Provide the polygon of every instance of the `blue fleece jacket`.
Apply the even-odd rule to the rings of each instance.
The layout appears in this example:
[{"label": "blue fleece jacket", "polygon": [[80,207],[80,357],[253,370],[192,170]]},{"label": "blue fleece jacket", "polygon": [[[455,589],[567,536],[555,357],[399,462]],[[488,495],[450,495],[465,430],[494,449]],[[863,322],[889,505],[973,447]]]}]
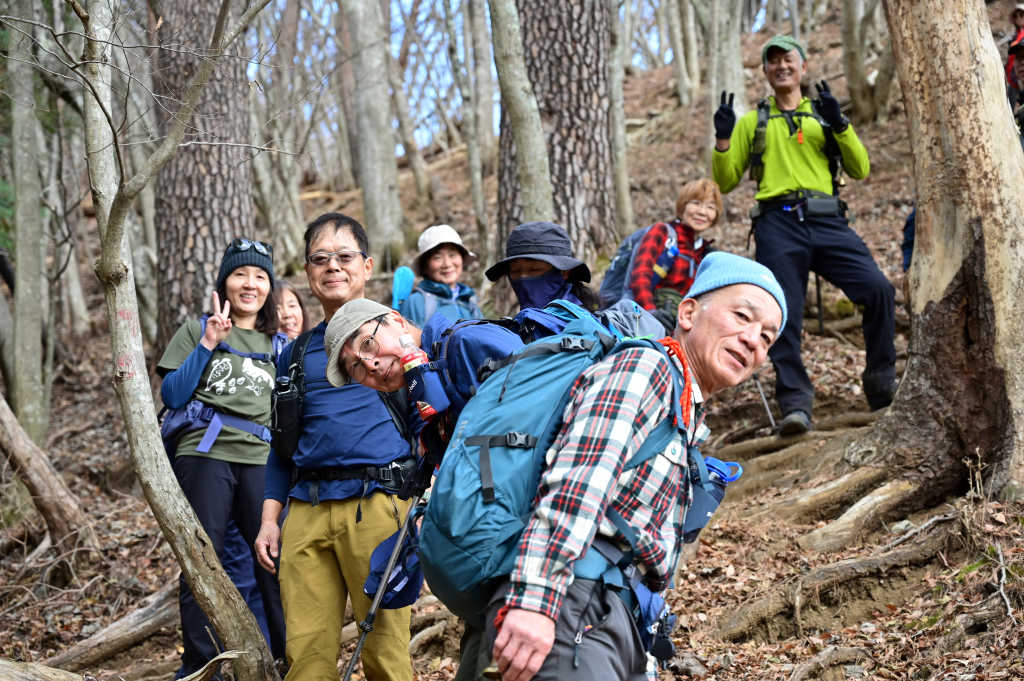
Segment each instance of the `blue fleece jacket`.
[{"label": "blue fleece jacket", "polygon": [[432,312],[442,314],[451,320],[466,319],[482,319],[483,314],[477,303],[474,290],[466,285],[460,285],[458,296],[454,296],[451,288],[445,284],[423,279],[410,295],[402,304],[399,311],[402,316],[422,329],[429,320],[427,316],[427,296],[433,296],[437,307]]},{"label": "blue fleece jacket", "polygon": [[[289,491],[293,467],[308,468],[371,466],[383,466],[410,456],[410,445],[403,439],[379,393],[359,384],[333,388],[326,378],[327,356],[324,343],[326,322],[321,322],[314,330],[304,358],[305,394],[302,407],[303,429],[292,462],[286,462],[271,451],[267,461],[265,499],[274,499],[283,503],[288,498],[309,502],[309,482],[299,482]],[[363,494],[363,480],[322,481],[317,492],[320,501],[358,497]],[[286,375],[295,343],[284,349],[278,365],[278,376]],[[370,482],[367,493],[383,488],[375,482]]]}]

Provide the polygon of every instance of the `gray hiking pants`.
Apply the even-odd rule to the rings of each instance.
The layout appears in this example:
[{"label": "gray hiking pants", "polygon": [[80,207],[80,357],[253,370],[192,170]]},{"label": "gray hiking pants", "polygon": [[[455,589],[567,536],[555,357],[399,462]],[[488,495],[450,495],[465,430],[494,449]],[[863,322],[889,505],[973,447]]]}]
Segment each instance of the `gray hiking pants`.
[{"label": "gray hiking pants", "polygon": [[[568,589],[556,625],[555,642],[540,671],[533,677],[537,681],[591,681],[595,679],[614,681],[645,681],[647,657],[643,650],[634,621],[620,598],[595,581],[576,579]],[[499,588],[491,601],[486,619],[487,631],[482,632],[469,628],[462,640],[462,664],[456,677],[457,681],[475,681],[490,661],[490,656],[483,653],[492,650],[498,633],[491,623],[504,601],[507,585]]]}]

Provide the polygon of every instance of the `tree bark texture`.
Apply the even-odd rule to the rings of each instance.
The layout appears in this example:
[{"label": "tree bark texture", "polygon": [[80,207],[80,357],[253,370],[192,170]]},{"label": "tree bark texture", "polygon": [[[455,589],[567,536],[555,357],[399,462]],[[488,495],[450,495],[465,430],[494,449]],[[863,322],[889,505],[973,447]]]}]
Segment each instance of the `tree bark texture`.
[{"label": "tree bark texture", "polygon": [[[353,62],[353,55],[351,35],[342,0],[338,0],[338,6],[335,14],[336,28],[338,39],[336,45],[338,52],[339,67],[337,71],[338,77],[338,96],[341,105],[340,109],[346,123],[345,132],[348,140],[358,134],[358,119],[356,107],[356,80]],[[360,177],[358,154],[356,146],[349,144],[349,167],[353,174],[354,181],[358,182]],[[353,184],[352,189],[357,187]]]},{"label": "tree bark texture", "polygon": [[487,21],[487,0],[468,0],[467,5],[472,28],[473,84],[476,107],[476,132],[480,149],[482,169],[485,176],[490,176],[495,171],[498,151],[497,140],[494,131],[494,85],[491,68],[492,58],[492,46]]},{"label": "tree bark texture", "polygon": [[609,32],[610,36],[609,73],[610,108],[609,117],[612,152],[613,179],[615,194],[615,213],[618,232],[621,239],[629,236],[634,230],[634,218],[630,190],[623,87],[625,73],[623,61],[627,52],[622,24],[619,19],[618,0],[609,0]]},{"label": "tree bark texture", "polygon": [[[209,309],[222,254],[233,237],[255,237],[252,169],[246,154],[233,147],[194,145],[179,149],[157,174],[155,186],[159,261],[158,278],[160,344],[157,349],[159,355],[181,324]],[[176,47],[189,35],[188,44],[180,49],[161,49],[156,52],[154,72],[161,74],[154,85],[157,94],[165,98],[160,121],[164,134],[173,121],[167,111],[176,110],[201,62],[217,21],[218,3],[195,0],[168,0],[160,2],[159,11],[163,21],[158,33],[161,43]],[[189,139],[201,142],[249,143],[249,94],[246,53],[233,50],[219,60],[189,122]]]},{"label": "tree bark texture", "polygon": [[[35,113],[35,73],[31,64],[32,38],[21,31],[10,31],[10,54],[20,53],[21,57],[6,60],[9,85],[12,89],[11,108],[11,158],[15,204],[14,219],[15,226],[16,262],[14,301],[14,362],[13,407],[19,421],[34,442],[43,443],[49,421],[49,411],[43,383],[43,359],[42,334],[46,295],[42,284],[44,248],[46,243],[40,211],[41,189],[37,157],[39,152],[38,135],[39,123]],[[32,3],[23,0],[15,5],[18,16],[33,17]]]},{"label": "tree bark texture", "polygon": [[14,332],[15,324],[6,297],[0,293],[0,374],[4,381],[7,399],[13,400],[14,383],[15,379],[14,362]]},{"label": "tree bark texture", "polygon": [[44,519],[53,542],[60,554],[79,548],[99,549],[98,541],[77,500],[59,473],[55,470],[46,453],[35,444],[21,426],[5,400],[0,399],[0,450],[8,459],[30,492],[35,506]]},{"label": "tree bark texture", "polygon": [[227,648],[245,653],[233,664],[238,681],[278,681],[272,658],[254,617],[224,571],[208,538],[176,481],[161,442],[143,348],[131,258],[124,220],[142,189],[176,151],[187,127],[195,123],[196,107],[204,94],[203,87],[214,72],[215,62],[269,0],[259,0],[247,8],[237,23],[229,22],[231,1],[224,0],[209,22],[205,45],[209,45],[206,59],[198,60],[179,109],[171,118],[165,138],[140,171],[126,181],[118,182],[118,148],[111,144],[111,129],[104,114],[113,103],[109,59],[110,28],[114,23],[109,3],[90,3],[91,14],[79,13],[87,34],[83,72],[89,86],[85,90],[85,130],[90,178],[101,238],[102,255],[95,271],[104,287],[114,368],[113,383],[120,404],[130,450],[143,491],[196,599]]},{"label": "tree bark texture", "polygon": [[890,471],[889,478],[905,477],[919,484],[919,491],[907,499],[900,511],[925,507],[969,487],[964,458],[987,464],[987,482],[993,491],[1020,497],[1024,480],[1024,362],[1018,349],[1024,332],[1024,163],[1016,127],[1006,104],[1000,60],[982,0],[885,0],[885,9],[896,56],[910,130],[918,197],[918,223],[910,275],[911,337],[907,370],[890,410],[863,441],[846,451],[846,462],[854,466],[880,466]]},{"label": "tree bark texture", "polygon": [[682,27],[681,15],[678,4],[680,0],[662,0],[666,6],[665,14],[668,25],[673,56],[672,61],[673,70],[676,80],[676,93],[680,106],[687,106],[690,102],[691,85],[686,60]]},{"label": "tree bark texture", "polygon": [[[532,164],[537,145],[522,146],[513,107],[509,104],[509,116],[502,115],[501,154],[499,164],[499,234],[506,234],[517,224],[537,219],[552,219],[568,231],[577,258],[591,262],[616,244],[613,171],[611,154],[609,64],[610,49],[609,8],[607,0],[575,0],[551,4],[542,0],[518,0],[527,77],[535,94],[547,152],[543,156],[549,168],[547,185],[552,188],[552,210],[549,218],[538,218],[544,211],[531,212],[525,191],[523,162]],[[501,71],[503,103],[509,98]],[[495,33],[496,45],[498,33],[506,33],[503,26]],[[492,18],[495,6],[505,3],[492,1]],[[520,186],[524,187],[523,196],[519,198]],[[519,174],[508,172],[515,166]],[[538,166],[529,173],[542,171]]]},{"label": "tree bark texture", "polygon": [[358,134],[357,139],[360,184],[364,190],[365,226],[371,239],[371,245],[380,254],[394,242],[401,242],[402,214],[397,188],[397,168],[388,83],[389,62],[392,58],[390,50],[390,39],[378,0],[342,0],[349,28],[358,26],[360,30],[350,30],[353,68],[355,73]]},{"label": "tree bark texture", "polygon": [[678,0],[681,14],[681,26],[686,54],[686,61],[689,71],[691,90],[691,102],[699,97],[701,80],[700,58],[693,0]]},{"label": "tree bark texture", "polygon": [[735,94],[734,108],[737,119],[750,109],[743,68],[740,20],[743,0],[717,0],[719,4],[718,19],[719,26],[717,50],[707,50],[712,54],[716,54],[718,63],[717,70],[718,87],[711,94],[713,102],[712,109],[717,109],[718,93],[723,90]]}]

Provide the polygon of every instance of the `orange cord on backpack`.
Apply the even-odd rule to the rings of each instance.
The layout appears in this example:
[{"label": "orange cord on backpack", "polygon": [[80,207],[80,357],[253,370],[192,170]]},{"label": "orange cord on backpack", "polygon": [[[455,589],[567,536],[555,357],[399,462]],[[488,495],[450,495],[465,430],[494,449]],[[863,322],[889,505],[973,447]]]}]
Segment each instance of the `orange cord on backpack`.
[{"label": "orange cord on backpack", "polygon": [[666,349],[668,354],[676,356],[683,366],[684,389],[680,402],[683,416],[686,421],[684,428],[689,429],[690,425],[689,421],[690,417],[692,400],[692,383],[685,353],[679,343],[673,337],[667,337],[658,340]]}]

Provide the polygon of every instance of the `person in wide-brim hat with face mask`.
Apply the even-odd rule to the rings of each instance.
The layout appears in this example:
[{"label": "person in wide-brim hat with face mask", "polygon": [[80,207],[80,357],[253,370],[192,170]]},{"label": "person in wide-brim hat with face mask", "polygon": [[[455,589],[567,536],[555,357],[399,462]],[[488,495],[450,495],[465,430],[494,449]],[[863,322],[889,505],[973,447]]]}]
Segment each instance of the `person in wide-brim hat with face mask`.
[{"label": "person in wide-brim hat with face mask", "polygon": [[433,315],[440,313],[454,321],[460,319],[482,319],[483,315],[473,289],[459,282],[464,268],[477,261],[477,256],[465,247],[458,232],[449,225],[438,225],[426,229],[418,240],[418,254],[410,267],[421,280],[410,295],[401,305],[400,312],[403,317],[422,328]]},{"label": "person in wide-brim hat with face mask", "polygon": [[506,257],[487,270],[485,274],[491,282],[497,281],[503,276],[507,276],[516,295],[521,309],[532,308],[542,308],[553,300],[562,299],[578,304],[591,311],[596,311],[599,305],[598,296],[584,284],[592,279],[588,265],[573,256],[570,238],[564,228],[551,222],[532,222],[517,226],[509,235],[506,245]]}]

